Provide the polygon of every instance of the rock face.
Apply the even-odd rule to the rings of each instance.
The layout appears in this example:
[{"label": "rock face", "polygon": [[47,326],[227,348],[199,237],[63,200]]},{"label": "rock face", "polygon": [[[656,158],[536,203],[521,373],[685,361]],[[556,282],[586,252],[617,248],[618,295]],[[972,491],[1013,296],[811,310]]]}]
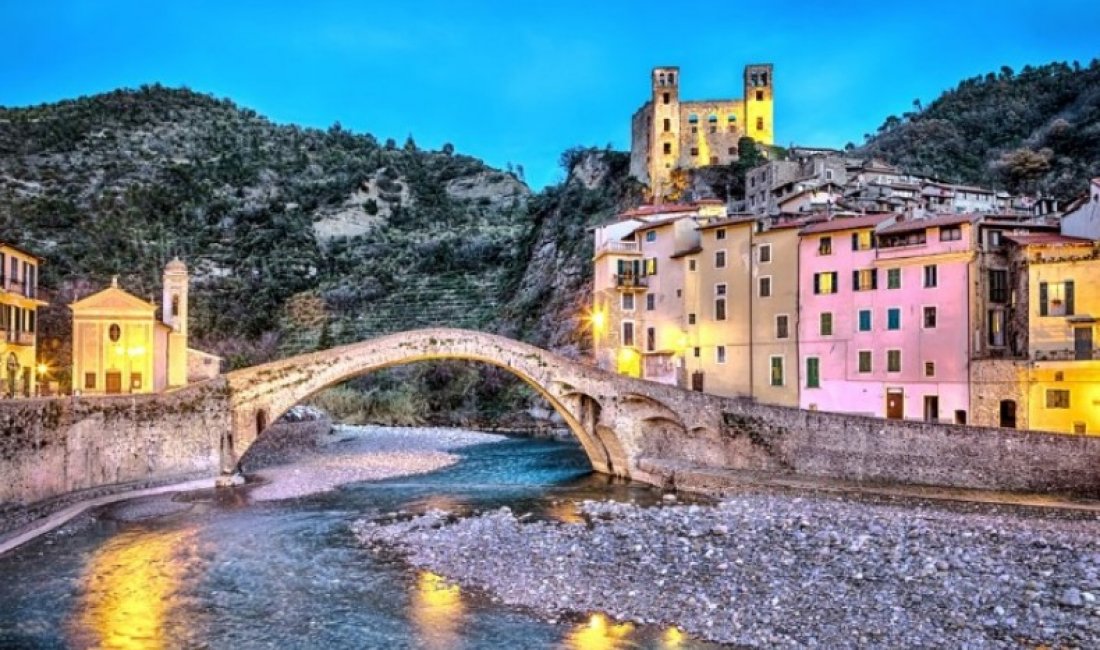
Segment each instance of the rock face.
[{"label": "rock face", "polygon": [[493,171],[485,171],[472,176],[454,179],[448,182],[445,188],[447,193],[451,198],[466,201],[480,201],[499,206],[508,206],[516,202],[523,203],[531,194],[529,188],[510,174]]},{"label": "rock face", "polygon": [[681,626],[697,637],[752,647],[825,647],[834,648],[1088,646],[1100,637],[1100,609],[1093,594],[1100,585],[1100,525],[1094,516],[1072,516],[982,508],[945,508],[916,503],[873,505],[828,498],[758,493],[735,498],[716,506],[675,506],[648,508],[609,502],[584,502],[584,524],[534,520],[506,509],[456,521],[445,513],[432,513],[397,523],[359,522],[353,527],[363,543],[372,548],[398,549],[414,565],[491,593],[506,602],[548,614],[603,612],[623,621]]}]

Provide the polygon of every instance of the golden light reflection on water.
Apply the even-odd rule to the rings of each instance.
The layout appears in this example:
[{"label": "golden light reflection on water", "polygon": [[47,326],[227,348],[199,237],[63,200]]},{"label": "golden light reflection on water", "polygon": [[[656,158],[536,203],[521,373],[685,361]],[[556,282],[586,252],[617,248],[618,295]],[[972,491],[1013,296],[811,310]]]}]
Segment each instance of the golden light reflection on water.
[{"label": "golden light reflection on water", "polygon": [[592,614],[588,622],[577,627],[568,637],[568,646],[576,650],[611,650],[624,647],[629,636],[634,631],[634,626],[630,623],[610,624],[605,614]]},{"label": "golden light reflection on water", "polygon": [[123,650],[164,648],[169,646],[165,630],[168,614],[175,607],[181,578],[186,566],[177,559],[179,551],[193,543],[194,530],[161,532],[135,532],[118,535],[93,554],[85,571],[85,591],[75,611],[71,634],[73,645]]},{"label": "golden light reflection on water", "polygon": [[575,503],[571,502],[558,502],[550,505],[546,511],[548,516],[554,519],[567,524],[581,524],[585,523],[585,519],[579,512]]},{"label": "golden light reflection on water", "polygon": [[413,599],[412,618],[422,647],[445,649],[459,646],[461,641],[459,633],[465,611],[459,586],[447,582],[442,576],[423,570],[418,576]]}]

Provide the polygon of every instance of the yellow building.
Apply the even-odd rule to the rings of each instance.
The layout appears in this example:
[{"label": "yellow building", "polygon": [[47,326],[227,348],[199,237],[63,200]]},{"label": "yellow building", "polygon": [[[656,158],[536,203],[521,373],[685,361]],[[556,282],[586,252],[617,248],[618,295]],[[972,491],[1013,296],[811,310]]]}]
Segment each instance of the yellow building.
[{"label": "yellow building", "polygon": [[38,288],[38,267],[42,259],[12,244],[0,243],[0,327],[4,332],[4,338],[0,343],[3,347],[2,393],[4,397],[27,396],[36,395],[39,371],[37,364],[37,308],[48,304],[40,299]]},{"label": "yellow building", "polygon": [[125,291],[113,280],[111,286],[70,305],[73,315],[73,390],[82,394],[108,394],[157,392],[214,376],[221,370],[218,357],[187,348],[188,298],[188,274],[184,263],[177,259],[168,263],[164,271],[162,318],[157,318],[157,306]]},{"label": "yellow building", "polygon": [[795,407],[799,406],[800,386],[805,385],[803,369],[799,366],[798,343],[799,291],[798,287],[799,231],[806,223],[804,219],[772,220],[760,220],[752,234],[750,259],[752,274],[751,304],[752,396],[760,402]]},{"label": "yellow building", "polygon": [[1029,359],[1023,379],[1027,387],[1028,425],[1031,429],[1095,435],[1100,435],[1100,349],[1097,324],[1100,314],[1100,244],[1096,241],[1053,234],[1008,235],[1017,248],[1016,269],[1026,270],[1026,276],[1017,279],[1027,311],[1027,345]]}]

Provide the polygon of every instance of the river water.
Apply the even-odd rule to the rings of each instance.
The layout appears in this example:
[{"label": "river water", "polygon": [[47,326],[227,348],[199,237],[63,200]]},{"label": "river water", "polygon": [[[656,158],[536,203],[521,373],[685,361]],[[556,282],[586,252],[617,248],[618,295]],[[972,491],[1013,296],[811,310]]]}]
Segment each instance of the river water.
[{"label": "river water", "polygon": [[134,522],[116,515],[136,504],[108,507],[0,557],[0,648],[411,648],[441,649],[460,648],[712,648],[671,628],[633,627],[591,612],[572,621],[550,622],[528,611],[497,604],[483,594],[470,593],[434,574],[410,569],[396,559],[380,557],[362,549],[348,530],[355,519],[439,508],[463,514],[507,505],[516,511],[572,522],[577,516],[573,504],[584,499],[612,499],[651,503],[660,496],[647,486],[618,483],[591,473],[582,450],[571,444],[515,438],[504,442],[464,448],[460,463],[432,474],[351,485],[337,491],[291,501],[251,502],[246,489],[229,492],[198,492],[177,496],[192,505],[184,512]]}]

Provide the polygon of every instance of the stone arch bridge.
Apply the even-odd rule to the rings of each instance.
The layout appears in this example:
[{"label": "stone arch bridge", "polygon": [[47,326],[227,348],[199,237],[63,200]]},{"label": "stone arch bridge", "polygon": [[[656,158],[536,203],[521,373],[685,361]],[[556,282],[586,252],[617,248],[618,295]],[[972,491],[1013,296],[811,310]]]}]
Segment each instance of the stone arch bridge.
[{"label": "stone arch bridge", "polygon": [[504,367],[535,388],[564,419],[599,472],[661,485],[706,489],[713,486],[713,469],[739,469],[857,481],[1007,490],[1054,491],[1100,497],[1100,436],[1081,436],[880,419],[759,404],[749,398],[723,398],[610,373],[521,342],[487,333],[455,329],[426,329],[395,334],[241,370],[164,394],[82,398],[52,398],[0,401],[0,507],[38,502],[74,491],[169,482],[236,472],[240,459],[265,428],[293,406],[326,387],[386,367],[436,359],[466,359]]}]

